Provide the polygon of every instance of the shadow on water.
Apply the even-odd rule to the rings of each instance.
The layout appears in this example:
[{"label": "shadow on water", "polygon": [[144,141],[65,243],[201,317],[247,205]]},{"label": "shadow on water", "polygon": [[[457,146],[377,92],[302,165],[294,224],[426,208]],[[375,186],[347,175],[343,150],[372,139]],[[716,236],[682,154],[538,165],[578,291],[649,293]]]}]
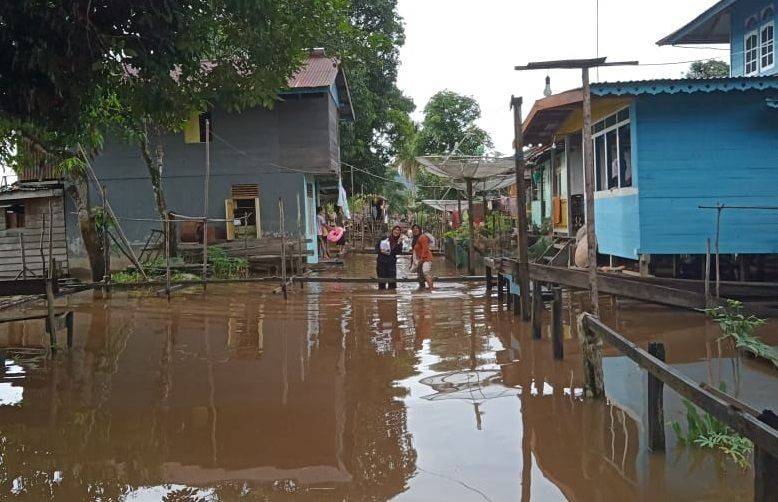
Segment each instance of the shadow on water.
[{"label": "shadow on water", "polygon": [[[626,358],[605,351],[606,403],[582,400],[579,355],[570,321],[579,307],[574,294],[566,323],[565,360],[553,361],[549,340],[532,341],[528,328],[485,294],[484,286],[451,283],[430,292],[417,292],[414,284],[400,284],[397,292],[380,292],[368,285],[314,284],[293,291],[286,303],[267,285],[213,285],[204,296],[196,287],[176,294],[171,301],[126,293],[107,301],[84,294],[68,299],[76,315],[75,348],[52,359],[41,357],[42,325],[13,325],[0,332],[0,344],[9,348],[0,386],[0,492],[3,498],[77,500],[232,500],[236,499],[381,500],[393,498],[412,500],[746,500],[752,496],[752,476],[717,455],[678,446],[668,426],[668,453],[650,455],[645,445],[645,374]],[[605,313],[606,320],[639,343],[660,338],[668,346],[668,360],[701,381],[726,382],[730,390],[756,407],[776,406],[774,373],[717,348],[716,331],[701,315],[622,303]],[[368,257],[355,257],[348,264],[348,274],[369,276],[373,265]],[[671,391],[666,392],[667,419],[676,419],[682,406]]]}]

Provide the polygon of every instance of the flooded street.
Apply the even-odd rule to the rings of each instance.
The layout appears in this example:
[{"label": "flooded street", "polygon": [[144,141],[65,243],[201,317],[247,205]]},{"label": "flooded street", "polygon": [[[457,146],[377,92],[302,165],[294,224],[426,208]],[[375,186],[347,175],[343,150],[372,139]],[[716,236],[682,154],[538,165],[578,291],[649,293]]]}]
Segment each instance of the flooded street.
[{"label": "flooded street", "polygon": [[[271,284],[212,285],[175,292],[171,301],[143,293],[116,292],[109,301],[85,292],[62,300],[75,311],[75,347],[52,360],[42,357],[43,323],[1,327],[0,346],[17,348],[7,353],[0,391],[0,498],[26,500],[378,500],[716,500],[752,500],[753,475],[714,452],[680,446],[668,424],[666,454],[650,454],[646,445],[646,373],[609,347],[604,362],[607,401],[583,400],[577,336],[572,329],[578,295],[565,296],[572,308],[565,315],[565,360],[553,361],[550,340],[531,340],[531,329],[487,294],[483,283],[445,283],[432,292],[416,292],[416,284],[404,283],[394,293],[363,284],[310,284],[293,290],[286,303]],[[651,339],[665,342],[668,361],[697,380],[719,386],[758,409],[778,407],[775,369],[758,362],[735,358],[717,341],[719,330],[697,313],[607,299],[603,320],[643,346]],[[330,275],[372,276],[374,257],[358,256],[347,259],[346,269],[324,272]],[[666,420],[680,420],[683,407],[676,393],[665,389]],[[458,275],[441,262],[436,264],[438,275]]]}]

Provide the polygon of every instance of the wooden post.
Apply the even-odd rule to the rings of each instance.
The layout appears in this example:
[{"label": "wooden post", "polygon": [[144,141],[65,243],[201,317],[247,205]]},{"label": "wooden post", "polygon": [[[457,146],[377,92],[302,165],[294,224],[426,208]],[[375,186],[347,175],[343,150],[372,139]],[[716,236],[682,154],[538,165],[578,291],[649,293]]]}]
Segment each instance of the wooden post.
[{"label": "wooden post", "polygon": [[518,316],[522,314],[521,309],[520,294],[512,294],[511,297],[513,303],[512,307],[513,309],[514,315]]},{"label": "wooden post", "polygon": [[587,397],[598,398],[604,397],[604,380],[602,366],[602,339],[586,326],[586,312],[579,314],[577,324],[583,362],[584,384],[584,392]]},{"label": "wooden post", "polygon": [[556,285],[552,290],[553,292],[553,300],[551,306],[552,321],[551,326],[551,334],[554,359],[563,359],[564,355],[563,336],[562,310],[563,306],[562,299],[562,289]]},{"label": "wooden post", "polygon": [[719,252],[720,232],[720,224],[721,214],[723,206],[719,204],[717,208],[716,225],[715,248],[716,286],[715,290],[716,292],[716,299],[720,298],[720,256]]},{"label": "wooden post", "polygon": [[535,339],[540,339],[542,335],[541,333],[542,327],[542,317],[544,308],[543,304],[541,283],[535,279],[532,283],[532,337]]},{"label": "wooden post", "polygon": [[[758,502],[766,502],[770,500],[775,500],[775,497],[778,492],[778,457],[773,456],[767,451],[754,444],[754,500]],[[771,411],[765,410],[758,417],[761,421],[769,425],[775,429],[778,429],[778,416]]]},{"label": "wooden post", "polygon": [[594,195],[594,181],[595,177],[593,147],[591,132],[592,119],[591,114],[591,96],[589,78],[589,68],[585,66],[582,70],[583,96],[583,127],[582,131],[583,143],[583,154],[585,174],[585,196],[586,230],[588,249],[588,258],[590,301],[594,315],[599,318],[599,305],[597,275],[597,244],[595,226]]},{"label": "wooden post", "polygon": [[[169,214],[166,212],[165,219],[165,261],[166,265],[165,282],[165,291],[168,301],[170,301],[171,266],[170,268],[171,261],[170,252],[170,231]],[[203,286],[205,289],[207,278],[204,270],[203,281]]]},{"label": "wooden post", "polygon": [[504,275],[499,272],[498,271],[497,278],[497,298],[500,303],[503,299],[504,293]]},{"label": "wooden post", "polygon": [[48,204],[49,216],[48,241],[48,262],[46,278],[47,317],[47,322],[50,340],[51,351],[57,351],[55,307],[54,303],[55,301],[53,290],[54,274],[53,241],[53,214],[52,199],[49,197]]},{"label": "wooden post", "polygon": [[523,140],[522,117],[522,98],[512,96],[511,100],[514,116],[514,141],[516,186],[517,190],[516,201],[517,205],[518,249],[518,263],[516,269],[516,277],[521,297],[521,304],[522,316],[525,321],[529,319],[530,310],[529,305],[529,279],[528,236],[528,223],[526,209],[526,191],[524,177],[526,167],[523,149],[524,145]]},{"label": "wooden post", "polygon": [[473,198],[473,180],[467,177],[466,182],[468,209],[468,233],[469,237],[468,256],[468,275],[474,275],[475,265],[475,228],[474,221]]},{"label": "wooden post", "polygon": [[640,277],[648,277],[650,274],[650,268],[651,256],[648,254],[641,254],[639,258],[639,271]]},{"label": "wooden post", "polygon": [[[665,448],[665,437],[664,428],[665,424],[663,408],[663,382],[657,378],[650,372],[648,372],[647,406],[648,412],[648,446],[651,451],[663,451]],[[649,354],[664,362],[665,360],[665,348],[663,343],[659,342],[649,342],[648,349]]]},{"label": "wooden post", "polygon": [[[208,222],[209,196],[210,161],[210,120],[206,115],[205,122],[205,149],[206,161],[204,183],[204,200],[203,223],[203,253],[202,274],[203,280],[207,279],[208,247],[208,234],[207,230]],[[207,284],[204,282],[203,287],[205,291]]]},{"label": "wooden post", "polygon": [[493,288],[492,279],[492,268],[488,266],[485,267],[486,286],[487,296],[490,296]]},{"label": "wooden post", "polygon": [[285,230],[284,207],[283,201],[281,197],[278,198],[279,217],[280,229],[282,242],[281,243],[281,267],[282,289],[284,299],[287,301],[288,297],[286,275],[286,239]]},{"label": "wooden post", "polygon": [[705,259],[704,282],[704,292],[705,296],[706,308],[710,303],[710,275],[711,255],[711,251],[710,238],[708,238],[706,242],[706,255]]},{"label": "wooden post", "polygon": [[26,261],[26,253],[24,241],[23,237],[23,233],[19,233],[19,241],[21,254],[22,266],[22,276],[25,280],[27,277],[27,271],[28,269]]},{"label": "wooden post", "polygon": [[102,200],[102,214],[103,226],[102,230],[103,244],[104,275],[103,278],[103,296],[107,297],[109,291],[111,274],[110,269],[110,239],[108,233],[107,211],[106,207],[107,195],[106,189],[104,184],[100,185]]},{"label": "wooden post", "polygon": [[68,348],[72,348],[73,344],[73,324],[74,326],[73,318],[74,314],[72,310],[66,313],[65,318],[66,329],[67,343]]}]

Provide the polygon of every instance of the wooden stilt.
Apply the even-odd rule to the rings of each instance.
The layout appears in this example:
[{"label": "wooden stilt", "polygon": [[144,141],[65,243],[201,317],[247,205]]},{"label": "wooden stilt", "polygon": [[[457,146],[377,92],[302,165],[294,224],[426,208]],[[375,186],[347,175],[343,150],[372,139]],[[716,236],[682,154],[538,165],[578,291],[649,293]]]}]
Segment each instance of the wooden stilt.
[{"label": "wooden stilt", "polygon": [[74,315],[72,311],[66,313],[65,321],[66,325],[67,340],[67,344],[68,348],[72,348],[73,344],[74,333],[73,331],[74,321],[73,317]]},{"label": "wooden stilt", "polygon": [[551,334],[554,359],[563,359],[564,355],[563,336],[562,311],[563,306],[562,299],[562,289],[556,285],[553,289],[553,300],[551,306],[552,321],[551,326]]},{"label": "wooden stilt", "polygon": [[487,266],[486,268],[485,266],[486,286],[487,296],[491,295],[492,287],[493,289],[492,278],[492,268]]},{"label": "wooden stilt", "polygon": [[497,298],[500,302],[501,301],[503,300],[504,292],[504,275],[498,272],[497,277]]},{"label": "wooden stilt", "polygon": [[[647,406],[648,410],[648,446],[651,451],[663,451],[665,448],[665,437],[664,428],[665,424],[663,406],[663,382],[659,379],[649,372],[648,375]],[[659,342],[650,342],[648,346],[648,353],[662,361],[665,361],[665,348],[663,343]]]},{"label": "wooden stilt", "polygon": [[50,347],[53,352],[57,350],[56,330],[55,309],[55,300],[53,291],[55,278],[54,273],[53,242],[53,210],[51,197],[49,198],[48,205],[49,212],[48,225],[48,251],[49,255],[46,273],[47,322],[50,340]]},{"label": "wooden stilt", "polygon": [[602,339],[595,333],[588,328],[585,323],[586,313],[578,315],[577,324],[583,362],[584,384],[584,393],[587,397],[598,398],[604,397],[604,380],[602,366]]},{"label": "wooden stilt", "polygon": [[514,314],[514,315],[518,316],[522,315],[522,308],[520,298],[520,294],[512,294],[511,296],[513,304],[512,306]]},{"label": "wooden stilt", "polygon": [[711,247],[710,238],[708,238],[706,242],[706,255],[705,259],[704,280],[704,290],[706,307],[710,305],[711,294],[710,293],[710,279],[711,257]]},{"label": "wooden stilt", "polygon": [[532,284],[533,287],[532,292],[532,311],[531,315],[532,327],[532,335],[534,339],[541,339],[542,319],[542,314],[544,309],[543,304],[541,283],[538,281],[533,281]]},{"label": "wooden stilt", "polygon": [[[203,223],[203,252],[202,275],[203,279],[207,278],[208,246],[208,234],[207,230],[208,222],[209,196],[210,162],[210,118],[206,117],[205,122],[205,148],[206,160],[204,184],[204,200]],[[204,291],[208,285],[203,284]],[[166,232],[169,233],[169,228]]]}]

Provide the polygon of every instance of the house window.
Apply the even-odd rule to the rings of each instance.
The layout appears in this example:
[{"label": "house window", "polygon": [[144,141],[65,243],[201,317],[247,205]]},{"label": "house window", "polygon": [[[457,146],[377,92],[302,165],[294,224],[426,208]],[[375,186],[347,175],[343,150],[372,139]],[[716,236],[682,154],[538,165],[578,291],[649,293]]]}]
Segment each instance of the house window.
[{"label": "house window", "polygon": [[760,67],[762,71],[768,70],[774,67],[774,35],[775,25],[774,21],[770,21],[770,22],[762,26],[760,30]]},{"label": "house window", "polygon": [[745,35],[744,42],[745,51],[744,52],[744,71],[745,75],[753,75],[757,73],[758,69],[758,40],[757,31],[752,31]]},{"label": "house window", "polygon": [[592,126],[595,158],[595,186],[597,191],[628,187],[632,187],[632,169],[630,123],[629,108],[626,108],[605,118]]},{"label": "house window", "polygon": [[14,204],[5,208],[5,229],[16,229],[25,227],[25,208],[23,204]]},{"label": "house window", "polygon": [[206,112],[194,115],[188,120],[184,127],[184,139],[186,144],[205,143],[206,141],[206,121],[208,122],[209,142],[213,140],[213,123],[210,112]]}]

